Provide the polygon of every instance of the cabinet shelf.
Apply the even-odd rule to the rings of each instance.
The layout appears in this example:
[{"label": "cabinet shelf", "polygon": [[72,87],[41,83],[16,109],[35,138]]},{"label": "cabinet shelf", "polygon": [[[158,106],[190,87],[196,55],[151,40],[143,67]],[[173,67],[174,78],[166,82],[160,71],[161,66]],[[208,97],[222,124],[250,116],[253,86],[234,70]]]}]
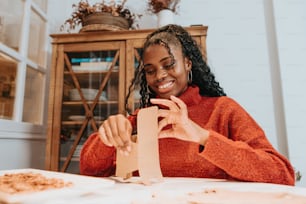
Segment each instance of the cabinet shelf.
[{"label": "cabinet shelf", "polygon": [[[75,157],[75,156],[71,158],[71,161],[75,162],[79,162],[80,158],[79,157]],[[67,157],[60,157],[60,161],[64,162],[65,160],[66,162]]]},{"label": "cabinet shelf", "polygon": [[[108,72],[87,72],[83,71],[85,72],[75,72],[73,73],[76,77],[81,85],[88,86],[86,87],[94,86],[98,87],[105,77],[106,77],[107,73]],[[64,74],[64,79],[65,83],[69,85],[74,86],[73,83],[74,85],[73,79],[70,72],[65,71]],[[114,84],[118,82],[119,72],[118,70],[111,72],[109,77],[111,81],[112,84]]]},{"label": "cabinet shelf", "polygon": [[[94,71],[88,70],[86,70],[85,67],[83,71],[79,70],[78,71],[74,71],[72,72],[76,75],[88,75],[93,74],[91,75],[100,74],[104,75],[109,71],[107,70],[103,70],[99,71],[95,70]],[[112,70],[112,74],[114,74],[114,75],[119,73],[118,67],[113,67],[116,68]],[[66,75],[71,73],[68,71],[64,71],[65,76]]]},{"label": "cabinet shelf", "polygon": [[[101,76],[106,75],[107,71],[74,71],[76,72],[72,72],[76,75],[80,77],[88,77],[89,75],[96,76]],[[114,70],[111,72],[112,76],[112,77],[116,77],[116,76],[118,77],[119,72],[118,70]],[[68,71],[64,71],[64,75],[69,75],[72,74]]]},{"label": "cabinet shelf", "polygon": [[[63,105],[72,106],[78,106],[83,105],[83,102],[81,101],[63,101],[62,105],[63,103]],[[98,101],[97,104],[106,105],[118,105],[118,101],[112,101],[106,100],[104,101]],[[92,101],[86,101],[86,104],[91,104],[94,102]]]},{"label": "cabinet shelf", "polygon": [[[62,121],[61,124],[65,126],[79,126],[83,124],[85,122],[83,121]],[[95,120],[95,122],[98,124],[100,124],[104,121],[99,121]]]}]

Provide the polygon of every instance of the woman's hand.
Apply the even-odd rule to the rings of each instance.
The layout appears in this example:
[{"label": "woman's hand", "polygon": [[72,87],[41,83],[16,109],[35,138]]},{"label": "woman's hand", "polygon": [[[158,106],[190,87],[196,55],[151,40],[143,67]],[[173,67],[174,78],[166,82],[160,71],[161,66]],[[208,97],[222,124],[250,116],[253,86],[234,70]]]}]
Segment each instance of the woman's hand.
[{"label": "woman's hand", "polygon": [[118,149],[124,154],[128,154],[131,150],[131,141],[132,127],[129,120],[123,115],[119,114],[115,115],[113,115],[106,119],[103,123],[99,128],[99,134],[100,138],[105,145],[109,146],[113,146]]},{"label": "woman's hand", "polygon": [[[166,99],[151,99],[151,103],[154,104],[165,106],[169,108],[169,110],[165,109],[158,109],[158,117],[163,118],[159,121],[158,128],[159,134],[159,138],[173,137],[179,139],[198,143],[204,146],[208,137],[208,131],[189,119],[187,107],[185,103],[181,100],[174,96],[170,96],[170,100]],[[164,130],[161,129],[168,125],[172,125],[172,128]]]}]

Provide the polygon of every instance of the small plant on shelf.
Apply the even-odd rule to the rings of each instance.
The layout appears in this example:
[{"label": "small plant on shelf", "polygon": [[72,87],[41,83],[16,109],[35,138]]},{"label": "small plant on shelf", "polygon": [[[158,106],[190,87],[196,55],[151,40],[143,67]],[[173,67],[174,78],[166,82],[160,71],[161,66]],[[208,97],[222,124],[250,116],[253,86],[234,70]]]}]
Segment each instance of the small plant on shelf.
[{"label": "small plant on shelf", "polygon": [[180,0],[148,0],[147,6],[147,11],[152,14],[156,14],[160,12],[161,10],[165,10],[166,9],[171,11],[177,14],[178,12]]},{"label": "small plant on shelf", "polygon": [[79,0],[81,1],[77,4],[72,4],[73,11],[70,18],[67,19],[61,27],[60,30],[69,32],[76,29],[75,28],[80,25],[83,26],[87,25],[86,24],[86,20],[90,15],[97,14],[107,13],[110,16],[116,17],[120,17],[126,21],[127,21],[126,26],[128,26],[123,29],[134,29],[138,28],[138,24],[135,22],[143,15],[139,14],[136,14],[130,11],[131,10],[124,6],[126,5],[127,0],[122,0],[121,3],[116,3],[116,1],[114,0],[109,0],[111,1],[107,2],[104,0],[101,1],[92,5],[87,1],[89,0]]}]

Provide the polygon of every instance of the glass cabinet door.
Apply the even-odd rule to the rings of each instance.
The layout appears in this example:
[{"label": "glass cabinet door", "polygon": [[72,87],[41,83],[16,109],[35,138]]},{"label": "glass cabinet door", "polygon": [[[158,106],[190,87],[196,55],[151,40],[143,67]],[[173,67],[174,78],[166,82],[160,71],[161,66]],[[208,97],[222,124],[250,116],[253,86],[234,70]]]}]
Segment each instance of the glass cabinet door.
[{"label": "glass cabinet door", "polygon": [[77,50],[79,45],[75,45],[63,53],[64,62],[63,73],[62,107],[61,116],[60,143],[60,159],[59,164],[61,172],[67,171],[73,173],[79,173],[79,155],[83,144],[90,134],[97,131],[104,119],[113,114],[123,113],[123,107],[121,102],[124,97],[124,71],[121,67],[124,59],[124,54],[120,53],[124,47],[119,43],[117,46],[109,43],[97,43],[99,44],[86,45],[82,44],[82,47],[90,48],[92,50]]}]

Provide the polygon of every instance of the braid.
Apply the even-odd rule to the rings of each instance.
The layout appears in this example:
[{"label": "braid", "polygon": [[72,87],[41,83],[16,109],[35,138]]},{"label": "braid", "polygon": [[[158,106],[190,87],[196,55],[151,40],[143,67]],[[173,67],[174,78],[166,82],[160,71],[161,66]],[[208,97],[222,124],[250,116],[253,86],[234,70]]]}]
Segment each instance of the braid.
[{"label": "braid", "polygon": [[[178,25],[171,24],[160,28],[148,35],[144,44],[143,49],[141,54],[142,58],[144,50],[150,46],[156,44],[160,44],[166,47],[171,57],[174,57],[169,47],[169,44],[181,47],[184,58],[185,57],[192,61],[192,77],[193,75],[192,84],[199,86],[200,91],[200,95],[205,96],[217,97],[218,96],[224,96],[226,95],[223,89],[215,79],[214,75],[205,61],[198,45],[189,33],[182,27]],[[142,108],[150,105],[150,98],[157,96],[148,90],[148,88],[144,71],[142,68],[142,63],[139,63],[139,66],[135,69],[134,78],[130,84],[128,94],[126,98],[126,109],[127,107],[127,101],[130,95],[136,88],[140,88],[140,108]]]}]

